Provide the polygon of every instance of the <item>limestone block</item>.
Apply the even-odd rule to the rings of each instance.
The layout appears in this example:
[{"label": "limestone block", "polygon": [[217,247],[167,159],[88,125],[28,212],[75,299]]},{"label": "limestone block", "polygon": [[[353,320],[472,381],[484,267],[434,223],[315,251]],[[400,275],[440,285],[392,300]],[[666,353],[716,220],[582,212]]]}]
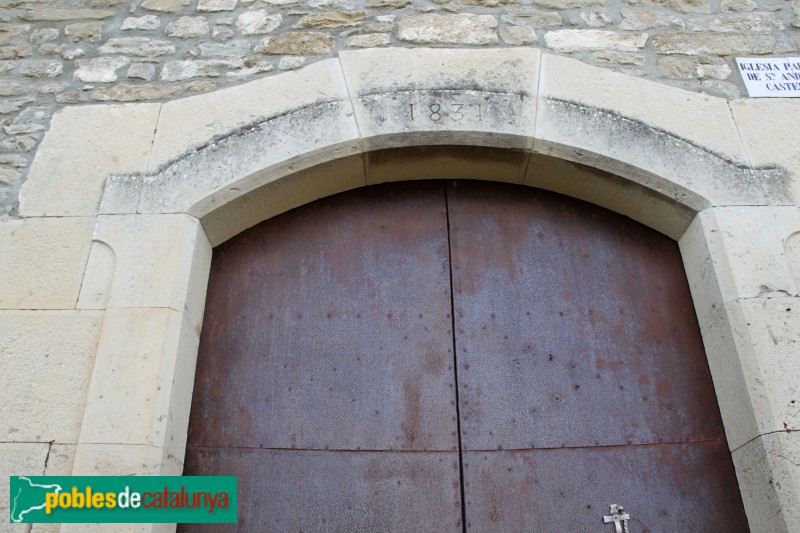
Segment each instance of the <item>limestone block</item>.
[{"label": "limestone block", "polygon": [[767,435],[763,435],[733,452],[733,459],[742,492],[743,500],[749,523],[753,531],[767,531],[773,533],[790,533],[800,530],[800,432],[782,432]]},{"label": "limestone block", "polygon": [[369,184],[426,179],[490,179],[494,181],[520,184],[522,182],[529,158],[528,152],[473,146],[415,146],[374,151],[367,153],[367,179]]},{"label": "limestone block", "polygon": [[335,28],[347,26],[357,26],[363,23],[367,14],[363,11],[332,11],[330,12],[310,13],[304,16],[296,23],[294,27],[303,28]]},{"label": "limestone block", "polygon": [[0,440],[7,441],[77,443],[85,400],[94,361],[94,355],[103,315],[100,311],[0,311],[0,373],[8,378],[4,386],[4,399],[0,407]]},{"label": "limestone block", "polygon": [[457,14],[413,14],[404,16],[398,21],[397,32],[398,39],[416,44],[447,44],[482,45],[497,44],[498,40],[496,32],[497,21],[495,17],[491,15]]},{"label": "limestone block", "polygon": [[[113,276],[109,292],[108,308],[170,308],[180,312],[188,312],[187,321],[199,332],[202,319],[211,253],[211,248],[197,219],[184,215],[103,215],[98,218],[94,239],[108,246],[113,253]],[[103,269],[89,268],[84,284],[86,291],[81,293],[81,306],[98,299],[92,295],[100,292],[93,287],[102,287],[107,276]],[[90,259],[90,268],[95,266]]]},{"label": "limestone block", "polygon": [[800,298],[759,298],[733,301],[700,316],[702,332],[729,446],[733,451],[763,433],[797,431],[800,427],[800,368],[797,364],[800,353],[796,345],[797,332],[800,328]]},{"label": "limestone block", "polygon": [[711,204],[763,204],[764,197],[758,182],[766,177],[747,168],[747,159],[727,104],[724,100],[682,90],[598,68],[564,57],[545,55],[542,61],[535,149],[546,154],[597,167],[630,179],[699,211]]},{"label": "limestone block", "polygon": [[777,166],[784,170],[782,179],[763,183],[768,197],[776,202],[788,201],[800,205],[800,151],[792,148],[783,142],[775,142],[775,138],[792,139],[795,134],[797,124],[800,119],[800,108],[795,99],[769,99],[743,99],[729,103],[745,147],[752,163],[755,167],[768,166]]},{"label": "limestone block", "polygon": [[283,20],[281,14],[268,14],[266,10],[255,10],[241,13],[237,18],[236,25],[242,35],[246,36],[270,33],[278,28]]},{"label": "limestone block", "polygon": [[75,469],[84,467],[80,446],[87,444],[125,444],[152,447],[182,460],[185,449],[189,413],[199,339],[195,330],[178,311],[163,309],[108,309],[103,325],[81,430],[78,453],[75,462]]},{"label": "limestone block", "polygon": [[536,106],[535,96],[538,79],[539,51],[534,49],[514,48],[482,50],[433,49],[418,48],[414,49],[375,49],[340,52],[340,58],[350,89],[354,96],[356,116],[361,134],[368,149],[374,149],[427,144],[472,144],[510,148],[530,148],[532,128],[535,120]]},{"label": "limestone block", "polygon": [[596,168],[578,164],[562,159],[534,153],[530,157],[523,184],[555,192],[586,201],[625,215],[676,240],[684,233],[694,217],[694,212],[673,200],[647,188],[637,186],[618,176],[604,172]]},{"label": "limestone block", "polygon": [[347,91],[336,60],[320,61],[299,71],[251,82],[247,84],[210,93],[177,100],[164,104],[151,158],[150,173],[172,160],[182,157],[217,138],[261,121],[270,116],[287,112],[298,106],[307,106],[322,101],[347,99]]},{"label": "limestone block", "polygon": [[254,52],[269,55],[288,55],[307,56],[324,55],[330,53],[333,49],[335,45],[335,40],[330,36],[321,32],[316,32],[308,31],[306,32],[288,32],[272,37],[268,37],[255,46]]},{"label": "limestone block", "polygon": [[105,54],[122,54],[140,57],[156,57],[173,54],[176,50],[175,45],[168,41],[153,39],[145,37],[121,37],[117,38],[113,38],[99,48],[98,51]]},{"label": "limestone block", "polygon": [[45,464],[50,446],[50,443],[0,443],[0,456],[2,460],[0,464],[0,477],[3,481],[0,485],[0,514],[3,518],[5,530],[11,533],[22,532],[26,531],[27,526],[17,526],[9,524],[10,517],[9,476],[15,475],[30,475],[39,476],[45,474]]},{"label": "limestone block", "polygon": [[184,16],[177,19],[168,25],[165,32],[170,37],[182,39],[200,37],[209,33],[209,28],[208,21],[205,17],[199,16]]},{"label": "limestone block", "polygon": [[[139,208],[141,212],[188,212],[200,218],[217,206],[242,195],[266,182],[320,163],[360,151],[360,142],[347,91],[338,61],[328,60],[315,63],[305,68],[215,92],[165,103],[161,116],[151,159],[150,170],[154,175],[144,182]],[[292,159],[304,155],[302,161]]]},{"label": "limestone block", "polygon": [[250,227],[262,221],[320,198],[366,185],[364,154],[358,154],[319,165],[267,183],[251,192],[219,207],[203,218],[203,226],[212,246],[216,246]]},{"label": "limestone block", "polygon": [[0,263],[0,309],[74,309],[81,283],[90,245],[94,220],[90,218],[30,218],[23,220],[13,220],[0,223],[0,248],[3,252],[3,259]]},{"label": "limestone block", "polygon": [[606,50],[613,50],[633,52],[640,50],[644,47],[649,37],[647,33],[626,33],[602,30],[589,30],[566,29],[547,32],[544,37],[547,46],[559,52],[566,53],[581,51]]},{"label": "limestone block", "polygon": [[54,114],[50,127],[37,152],[27,180],[20,193],[20,214],[24,216],[82,216],[95,214],[98,208],[105,180],[110,174],[145,172],[160,107],[158,104],[67,107]]},{"label": "limestone block", "polygon": [[[71,475],[183,475],[183,462],[162,448],[148,445],[114,444],[79,444],[77,450]],[[74,529],[62,528],[62,531],[85,531],[84,527]],[[149,529],[134,529],[134,531],[152,531]],[[104,531],[120,531],[118,528]]]},{"label": "limestone block", "polygon": [[768,298],[790,296],[797,296],[800,289],[793,275],[793,259],[786,254],[786,243],[792,233],[800,230],[800,209],[792,206],[774,206],[746,207],[742,206],[710,209],[699,214],[688,232],[681,240],[684,262],[698,313],[703,313],[718,305],[742,298]]}]

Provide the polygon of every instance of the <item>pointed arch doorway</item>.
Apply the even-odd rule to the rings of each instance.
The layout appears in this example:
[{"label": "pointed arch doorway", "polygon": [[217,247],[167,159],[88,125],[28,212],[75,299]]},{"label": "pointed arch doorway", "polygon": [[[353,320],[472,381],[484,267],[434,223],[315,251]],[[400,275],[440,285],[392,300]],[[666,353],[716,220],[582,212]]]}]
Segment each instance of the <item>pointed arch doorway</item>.
[{"label": "pointed arch doorway", "polygon": [[467,181],[403,183],[370,187],[327,198],[262,223],[215,249],[192,404],[185,474],[239,475],[239,525],[217,529],[249,531],[615,531],[602,522],[611,504],[623,504],[631,517],[629,531],[748,531],[689,292],[676,243],[620,215],[559,195],[523,187]]}]

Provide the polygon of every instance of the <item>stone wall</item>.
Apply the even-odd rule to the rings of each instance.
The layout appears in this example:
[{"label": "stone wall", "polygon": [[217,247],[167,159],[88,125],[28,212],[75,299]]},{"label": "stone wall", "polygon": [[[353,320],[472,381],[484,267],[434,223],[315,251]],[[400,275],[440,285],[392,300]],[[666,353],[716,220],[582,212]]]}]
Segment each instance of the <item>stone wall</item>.
[{"label": "stone wall", "polygon": [[334,55],[341,49],[386,46],[442,46],[453,47],[536,46],[607,68],[730,99],[738,98],[744,90],[732,59],[738,55],[791,54],[800,48],[800,0],[441,0],[149,0],[126,2],[115,0],[1,0],[0,15],[0,217],[15,217],[18,191],[53,112],[62,107],[89,102],[164,101],[301,66]]}]

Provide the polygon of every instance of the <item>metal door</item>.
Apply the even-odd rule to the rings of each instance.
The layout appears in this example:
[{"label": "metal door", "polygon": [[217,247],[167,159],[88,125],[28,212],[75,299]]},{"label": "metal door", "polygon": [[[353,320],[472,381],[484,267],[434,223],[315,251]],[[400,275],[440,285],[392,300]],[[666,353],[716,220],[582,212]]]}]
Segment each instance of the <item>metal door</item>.
[{"label": "metal door", "polygon": [[629,531],[748,531],[677,246],[671,240],[614,213],[558,195],[525,188],[473,182],[416,182],[366,188],[319,201],[251,228],[215,250],[195,384],[185,474],[239,475],[239,523],[235,526],[183,526],[181,530],[302,531],[461,531],[613,532],[615,525],[602,523],[611,503],[626,506]]}]

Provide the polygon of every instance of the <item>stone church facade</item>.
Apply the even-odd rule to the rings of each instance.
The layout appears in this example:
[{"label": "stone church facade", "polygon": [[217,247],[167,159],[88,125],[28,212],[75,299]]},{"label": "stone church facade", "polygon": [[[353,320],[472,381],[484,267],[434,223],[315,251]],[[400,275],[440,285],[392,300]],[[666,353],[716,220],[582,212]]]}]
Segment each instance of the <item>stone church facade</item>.
[{"label": "stone church facade", "polygon": [[[800,530],[800,160],[798,99],[748,99],[733,60],[738,56],[800,56],[800,2],[758,0],[552,0],[514,1],[318,0],[16,1],[0,5],[0,211],[0,366],[5,376],[0,421],[0,471],[4,475],[181,474],[212,249],[253,225],[323,197],[373,184],[420,179],[474,179],[518,184],[564,194],[620,213],[676,240],[680,248],[747,517],[752,531],[788,532]],[[0,511],[8,510],[8,485],[0,485]],[[172,530],[175,526],[139,525],[130,530]],[[35,524],[32,531],[59,529]]]}]

